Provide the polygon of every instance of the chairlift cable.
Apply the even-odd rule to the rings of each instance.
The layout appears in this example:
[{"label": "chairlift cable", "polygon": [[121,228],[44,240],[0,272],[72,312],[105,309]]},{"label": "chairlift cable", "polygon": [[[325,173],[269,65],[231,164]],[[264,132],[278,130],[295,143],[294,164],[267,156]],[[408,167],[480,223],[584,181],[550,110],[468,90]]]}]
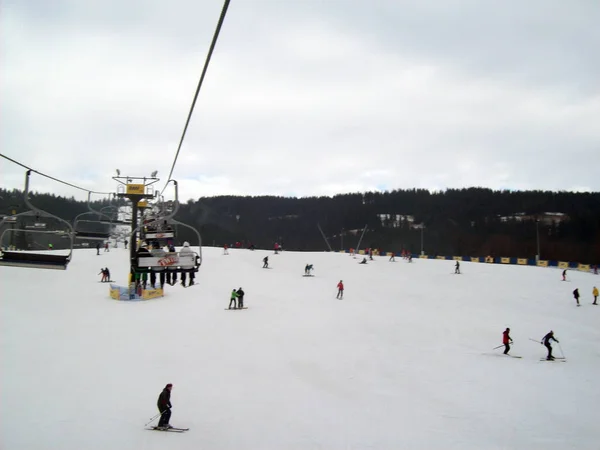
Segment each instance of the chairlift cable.
[{"label": "chairlift cable", "polygon": [[109,195],[112,193],[106,192],[102,192],[94,191],[80,187],[62,180],[56,178],[38,171],[19,162],[5,155],[0,153],[0,156],[10,161],[39,175],[50,179],[69,186],[89,193],[105,195]]},{"label": "chairlift cable", "polygon": [[195,93],[188,115],[180,140],[175,156],[170,172],[167,178],[167,182],[161,191],[161,196],[171,179],[181,149],[195,106],[203,81],[207,72],[208,67],[221,30],[230,1],[231,0],[225,0],[222,9],[220,17],[207,55],[201,76],[198,84]]}]

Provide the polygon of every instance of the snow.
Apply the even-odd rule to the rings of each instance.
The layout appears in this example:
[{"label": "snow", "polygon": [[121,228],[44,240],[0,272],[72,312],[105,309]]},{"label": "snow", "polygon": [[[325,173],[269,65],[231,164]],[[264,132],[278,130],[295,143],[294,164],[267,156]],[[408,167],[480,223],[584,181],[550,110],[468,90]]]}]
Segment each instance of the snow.
[{"label": "snow", "polygon": [[[462,275],[454,275],[454,261],[420,260],[390,262],[383,256],[365,266],[346,254],[251,251],[231,249],[226,257],[219,248],[203,248],[203,264],[194,287],[168,286],[162,299],[132,302],[110,300],[108,284],[99,283],[101,267],[109,266],[113,279],[123,284],[127,276],[128,251],[114,248],[97,256],[95,249],[76,250],[67,271],[41,270],[0,267],[2,290],[0,316],[1,399],[0,448],[7,450],[36,449],[238,449],[598,449],[597,408],[600,396],[596,383],[600,367],[600,308],[591,305],[591,286],[600,284],[598,276],[569,270],[570,282],[560,282],[560,271],[534,267],[461,263]],[[143,425],[157,413],[156,400],[165,383],[173,383],[171,424],[192,429],[184,434],[146,431]],[[553,350],[568,357],[567,363],[539,361],[546,351],[538,342],[551,328],[560,342]],[[247,310],[225,311],[232,288],[244,287]],[[523,359],[500,356],[501,333],[508,325],[515,343],[511,352]],[[346,287],[343,301],[336,300],[336,286],[342,278]],[[302,277],[306,262],[315,264],[314,278]],[[582,306],[577,309],[571,291],[579,286]],[[262,257],[269,255],[271,270],[262,269]]]}]

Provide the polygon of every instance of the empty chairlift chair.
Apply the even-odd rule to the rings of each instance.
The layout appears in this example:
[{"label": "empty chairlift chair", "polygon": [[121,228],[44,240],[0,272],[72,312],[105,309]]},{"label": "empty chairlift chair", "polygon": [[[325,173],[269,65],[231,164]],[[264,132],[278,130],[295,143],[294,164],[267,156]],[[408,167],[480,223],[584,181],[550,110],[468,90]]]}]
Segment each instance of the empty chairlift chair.
[{"label": "empty chairlift chair", "polygon": [[31,172],[29,169],[26,173],[24,196],[24,203],[30,210],[19,214],[5,217],[0,223],[0,246],[2,250],[0,256],[0,266],[65,270],[71,260],[73,249],[73,229],[67,221],[33,206],[29,200],[29,180]]}]

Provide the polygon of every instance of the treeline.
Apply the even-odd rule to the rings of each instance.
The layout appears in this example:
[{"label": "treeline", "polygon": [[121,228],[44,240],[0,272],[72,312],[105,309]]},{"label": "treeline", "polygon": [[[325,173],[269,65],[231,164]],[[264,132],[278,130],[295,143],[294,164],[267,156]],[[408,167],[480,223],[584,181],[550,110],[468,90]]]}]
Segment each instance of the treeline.
[{"label": "treeline", "polygon": [[[271,248],[276,241],[289,250],[323,250],[356,247],[363,229],[368,227],[360,246],[396,251],[404,248],[416,254],[421,252],[421,243],[426,254],[436,255],[535,257],[539,240],[541,258],[592,263],[600,263],[600,193],[585,193],[534,191],[497,191],[481,188],[467,188],[436,192],[420,189],[345,194],[328,197],[295,198],[271,196],[250,197],[224,196],[200,198],[181,205],[177,219],[199,229],[205,246],[252,242],[257,248]],[[86,203],[45,194],[34,194],[36,205],[69,220],[86,209]],[[6,213],[9,206],[5,194],[12,193],[11,201],[19,201],[15,191],[0,190],[2,212]],[[193,240],[193,236],[181,227],[179,240]],[[327,242],[322,236],[318,225],[326,236]]]}]

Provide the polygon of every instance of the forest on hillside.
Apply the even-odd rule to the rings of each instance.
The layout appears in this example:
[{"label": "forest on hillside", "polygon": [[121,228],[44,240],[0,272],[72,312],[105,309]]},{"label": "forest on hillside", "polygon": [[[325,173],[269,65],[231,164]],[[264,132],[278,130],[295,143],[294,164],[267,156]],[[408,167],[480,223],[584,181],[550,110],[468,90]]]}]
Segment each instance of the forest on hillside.
[{"label": "forest on hillside", "polygon": [[[600,193],[584,193],[537,191],[498,191],[482,188],[464,188],[434,192],[418,189],[342,194],[331,197],[226,196],[204,197],[182,203],[176,219],[199,229],[204,245],[220,245],[242,242],[246,245],[251,242],[258,248],[272,248],[276,241],[289,250],[338,250],[357,246],[362,232],[366,228],[360,248],[370,247],[390,251],[408,250],[415,254],[475,256],[498,256],[535,258],[539,241],[540,259],[571,261],[594,264],[600,262]],[[32,204],[69,221],[87,209],[87,202],[41,193],[30,193]],[[21,191],[0,189],[0,211],[2,215],[23,211],[24,206]],[[192,235],[182,227],[177,240],[193,240]],[[107,202],[96,202],[97,207],[106,206]]]}]

